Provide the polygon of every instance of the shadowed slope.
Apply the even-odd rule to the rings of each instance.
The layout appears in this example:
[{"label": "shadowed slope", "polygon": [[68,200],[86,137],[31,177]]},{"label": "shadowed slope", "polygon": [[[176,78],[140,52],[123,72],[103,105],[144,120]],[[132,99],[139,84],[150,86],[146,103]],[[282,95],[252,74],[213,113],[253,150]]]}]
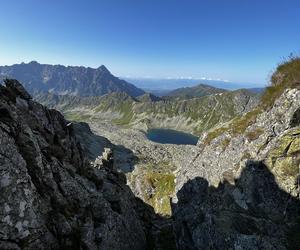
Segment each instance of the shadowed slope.
[{"label": "shadowed slope", "polygon": [[177,194],[178,200],[177,204],[173,204],[173,216],[179,249],[272,249],[298,249],[300,242],[300,200],[294,197],[279,188],[272,173],[268,169],[262,162],[248,161],[246,166],[238,179],[234,180],[234,184],[225,181],[216,188],[209,185],[207,181],[203,178],[197,177],[187,182]]}]

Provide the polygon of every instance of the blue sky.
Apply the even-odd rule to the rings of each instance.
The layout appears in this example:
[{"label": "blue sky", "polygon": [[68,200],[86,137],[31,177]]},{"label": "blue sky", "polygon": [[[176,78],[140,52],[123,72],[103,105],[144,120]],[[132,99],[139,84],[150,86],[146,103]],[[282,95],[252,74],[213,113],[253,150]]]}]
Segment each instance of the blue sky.
[{"label": "blue sky", "polygon": [[196,77],[218,78],[239,82],[251,82],[265,85],[271,72],[275,68],[277,63],[292,52],[300,53],[300,1],[284,0],[243,0],[209,0],[205,1],[193,0],[136,0],[60,1],[16,0],[4,1],[0,0],[1,13],[0,18],[0,65],[11,64],[36,60],[43,63],[92,66],[97,67],[102,64],[106,65],[113,73],[119,76],[150,77],[162,78],[167,77]]}]

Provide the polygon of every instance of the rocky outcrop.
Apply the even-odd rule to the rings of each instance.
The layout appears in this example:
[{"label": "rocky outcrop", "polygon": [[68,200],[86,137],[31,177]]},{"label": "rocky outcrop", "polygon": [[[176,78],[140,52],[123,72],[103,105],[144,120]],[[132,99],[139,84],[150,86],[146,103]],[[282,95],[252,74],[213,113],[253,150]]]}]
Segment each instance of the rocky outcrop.
[{"label": "rocky outcrop", "polygon": [[156,218],[151,208],[135,198],[131,191],[125,184],[125,176],[111,167],[108,154],[104,156],[105,163],[96,168],[90,164],[74,134],[74,126],[66,121],[62,115],[56,110],[50,110],[31,100],[30,96],[16,80],[5,80],[5,86],[0,86],[0,232],[0,249],[145,249],[153,247],[153,242],[158,241],[159,230],[151,230],[152,220]]},{"label": "rocky outcrop", "polygon": [[[186,179],[192,179],[195,177],[202,177],[208,180],[212,185],[216,185],[224,179],[224,171],[227,177],[232,173],[243,167],[248,159],[262,160],[266,159],[271,149],[277,147],[277,143],[284,134],[289,132],[293,123],[296,118],[300,104],[300,90],[294,89],[287,89],[275,102],[270,109],[257,115],[252,111],[243,116],[242,119],[236,119],[220,128],[204,134],[199,140],[198,146],[199,148],[198,155],[184,166],[182,166],[180,174],[177,179],[177,188],[179,191]],[[237,132],[247,121],[249,114],[253,116],[249,126],[246,126],[244,131]],[[216,132],[216,137],[209,141],[206,139]]]},{"label": "rocky outcrop", "polygon": [[218,128],[205,133],[198,143],[198,155],[181,167],[176,179],[177,198],[173,198],[173,216],[178,245],[180,249],[298,249],[300,236],[300,202],[299,198],[300,158],[300,125],[299,121],[300,91],[298,84],[277,90],[279,86],[273,86],[264,96],[258,107],[242,116]]},{"label": "rocky outcrop", "polygon": [[92,162],[99,156],[101,156],[104,151],[105,153],[105,148],[113,148],[114,146],[108,139],[104,137],[99,135],[95,135],[91,130],[88,124],[83,122],[73,122],[69,124],[72,125],[76,139],[81,143],[81,145],[86,157]]},{"label": "rocky outcrop", "polygon": [[210,185],[208,181],[200,177],[188,180],[183,186],[177,194],[179,201],[173,205],[173,215],[178,248],[181,249],[258,249],[298,249],[299,245],[300,224],[299,220],[300,210],[300,203],[299,198],[293,196],[279,187],[276,178],[269,168],[261,162],[255,161],[247,161],[239,177],[231,183],[225,180],[216,187]]}]

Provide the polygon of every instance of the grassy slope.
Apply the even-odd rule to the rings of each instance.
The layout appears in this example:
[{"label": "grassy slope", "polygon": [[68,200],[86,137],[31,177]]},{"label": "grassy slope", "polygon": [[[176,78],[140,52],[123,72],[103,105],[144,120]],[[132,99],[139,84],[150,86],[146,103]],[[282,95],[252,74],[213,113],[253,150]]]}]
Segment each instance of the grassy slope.
[{"label": "grassy slope", "polygon": [[239,115],[235,101],[235,97],[239,96],[243,97],[249,95],[254,95],[254,94],[241,90],[238,91],[206,96],[184,100],[178,99],[155,99],[155,101],[151,101],[151,98],[146,98],[146,101],[141,101],[133,98],[124,93],[113,93],[100,97],[89,97],[83,98],[71,96],[56,96],[52,94],[37,96],[36,100],[47,106],[62,111],[68,120],[85,121],[92,119],[100,119],[102,113],[114,113],[111,117],[112,122],[118,125],[129,125],[134,122],[141,122],[151,126],[151,121],[155,121],[155,125],[165,122],[168,117],[174,124],[169,126],[176,126],[178,119],[180,120],[187,132],[193,132],[197,136],[218,124],[226,122]]},{"label": "grassy slope", "polygon": [[163,122],[167,118],[182,117],[183,120],[189,121],[193,128],[195,134],[200,134],[204,131],[211,128],[217,124],[228,121],[237,115],[238,112],[234,98],[240,95],[244,97],[244,95],[253,95],[249,93],[241,91],[231,92],[224,93],[220,95],[206,96],[199,98],[194,98],[186,100],[164,100],[152,102],[142,102],[128,98],[123,99],[103,98],[100,105],[95,110],[95,112],[103,112],[110,111],[119,113],[121,117],[113,120],[114,123],[120,125],[127,125],[134,121],[143,121],[146,119],[159,121],[160,118]]}]

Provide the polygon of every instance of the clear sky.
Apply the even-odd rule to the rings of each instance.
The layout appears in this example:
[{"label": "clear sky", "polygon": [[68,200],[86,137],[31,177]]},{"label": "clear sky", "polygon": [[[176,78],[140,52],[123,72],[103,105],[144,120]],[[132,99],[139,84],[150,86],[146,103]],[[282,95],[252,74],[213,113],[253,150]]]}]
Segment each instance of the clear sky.
[{"label": "clear sky", "polygon": [[117,76],[159,77],[203,77],[218,78],[242,82],[266,83],[269,75],[279,61],[292,52],[300,53],[300,0],[293,0],[183,0],[87,0],[83,1],[77,0],[70,1],[12,0],[6,1],[0,0],[1,13],[0,18],[0,65],[11,64],[36,60],[43,63],[90,66],[97,67],[103,63]]}]

